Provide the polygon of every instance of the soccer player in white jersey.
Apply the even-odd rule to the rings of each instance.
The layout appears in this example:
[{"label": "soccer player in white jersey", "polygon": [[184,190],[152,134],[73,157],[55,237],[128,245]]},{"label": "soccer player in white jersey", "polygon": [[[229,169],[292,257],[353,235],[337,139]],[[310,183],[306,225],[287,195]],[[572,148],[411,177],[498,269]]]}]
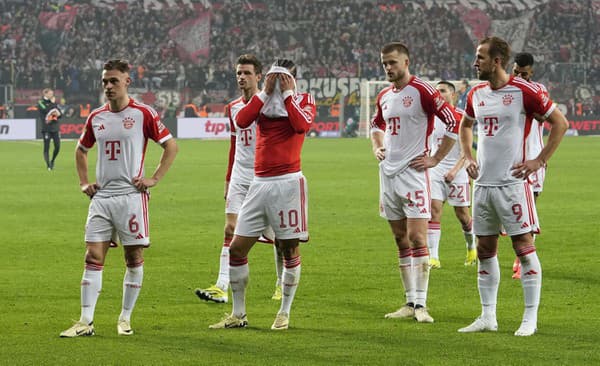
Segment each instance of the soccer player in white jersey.
[{"label": "soccer player in white jersey", "polygon": [[[472,230],[472,221],[470,213],[470,181],[465,169],[461,157],[459,144],[455,144],[451,150],[439,164],[429,170],[431,187],[431,218],[428,229],[428,245],[430,253],[430,267],[433,269],[442,267],[439,257],[439,246],[441,235],[441,219],[444,201],[448,201],[449,205],[454,207],[454,212],[462,227],[466,244],[467,252],[464,265],[474,265],[477,259]],[[436,152],[445,134],[446,125],[436,116],[432,138],[432,155]],[[436,87],[442,97],[451,105],[455,97],[455,86],[449,81],[439,81]],[[455,109],[455,117],[458,122],[462,117],[462,111]]]},{"label": "soccer player in white jersey", "polygon": [[[246,196],[254,175],[254,163],[256,139],[256,123],[251,124],[248,128],[236,128],[234,121],[238,112],[253,96],[259,92],[258,84],[262,76],[262,65],[255,55],[245,54],[238,57],[236,65],[236,75],[237,83],[242,95],[227,105],[226,110],[230,123],[231,136],[228,167],[225,182],[225,196],[226,204],[225,211],[226,215],[223,244],[221,252],[218,278],[215,284],[205,289],[196,288],[195,293],[202,300],[224,303],[228,302],[229,274],[229,250],[237,221],[239,211]],[[276,245],[273,245],[276,264],[277,278],[276,287],[272,299],[281,300],[281,274],[283,270],[283,258]],[[269,228],[268,233],[262,235],[260,241],[273,243],[273,230]]]},{"label": "soccer player in white jersey", "polygon": [[[142,285],[144,259],[142,250],[150,245],[148,208],[149,188],[156,186],[168,171],[176,156],[178,147],[168,129],[164,126],[155,110],[130,98],[127,89],[131,82],[128,62],[123,60],[109,60],[103,67],[102,84],[108,103],[92,112],[87,119],[84,130],[77,145],[75,156],[81,191],[91,199],[85,230],[86,253],[85,266],[81,283],[81,317],[71,328],[60,333],[61,337],[91,336],[95,334],[93,322],[95,306],[102,287],[102,277],[106,254],[114,231],[118,234],[124,249],[126,269],[123,285],[122,309],[117,322],[118,335],[133,335],[130,318]],[[144,163],[148,139],[155,141],[164,149],[157,167],[150,177],[145,176]],[[88,179],[88,152],[95,143],[99,144],[96,172],[96,183]]]},{"label": "soccer player in white jersey", "polygon": [[[523,51],[515,56],[513,67],[513,74],[522,78],[527,81],[532,83],[539,87],[545,95],[549,97],[547,89],[543,84],[530,80],[534,72],[533,66],[534,64],[534,59],[532,54]],[[543,121],[535,121],[538,123],[533,123],[528,137],[526,146],[527,150],[526,155],[528,160],[536,157],[544,147],[543,136]],[[543,189],[543,184],[545,179],[546,167],[544,166],[537,171],[532,173],[528,178],[531,185],[534,196],[534,200],[537,205],[537,200]],[[518,257],[516,257],[513,266],[513,279],[520,279],[521,275],[521,265]]]},{"label": "soccer player in white jersey", "polygon": [[[564,116],[538,87],[520,78],[509,75],[506,71],[510,56],[510,47],[507,42],[497,37],[487,37],[478,44],[474,65],[479,79],[487,81],[472,88],[467,97],[467,104],[460,128],[460,143],[468,174],[474,179],[473,210],[473,229],[477,238],[478,270],[478,286],[483,313],[471,324],[458,332],[497,331],[496,306],[500,275],[500,269],[497,256],[499,230],[502,226],[511,238],[513,248],[522,265],[522,283],[525,306],[521,324],[516,332],[515,336],[531,336],[537,331],[537,318],[541,289],[542,271],[533,240],[533,233],[540,231],[533,195],[527,178],[545,165],[558,147],[569,124]],[[525,150],[527,138],[535,119],[539,121],[546,120],[552,127],[546,145],[535,158],[527,159]],[[478,124],[478,139],[477,162],[473,158],[470,149],[473,137],[472,125],[476,119]]]},{"label": "soccer player in white jersey", "polygon": [[[411,74],[409,70],[409,50],[403,43],[393,42],[384,46],[381,51],[381,61],[387,80],[393,84],[382,90],[377,97],[377,111],[371,123],[371,134],[373,153],[379,162],[380,174],[380,215],[388,221],[398,249],[400,273],[406,296],[406,304],[396,311],[385,315],[386,318],[415,318],[418,322],[431,323],[435,320],[428,313],[426,305],[429,276],[429,254],[427,244],[428,221],[431,217],[430,208],[430,192],[428,170],[443,159],[455,143],[458,128],[452,106],[448,104],[435,88]],[[430,155],[430,138],[434,123],[434,116],[438,116],[447,126],[447,130],[438,149],[434,155]]]}]

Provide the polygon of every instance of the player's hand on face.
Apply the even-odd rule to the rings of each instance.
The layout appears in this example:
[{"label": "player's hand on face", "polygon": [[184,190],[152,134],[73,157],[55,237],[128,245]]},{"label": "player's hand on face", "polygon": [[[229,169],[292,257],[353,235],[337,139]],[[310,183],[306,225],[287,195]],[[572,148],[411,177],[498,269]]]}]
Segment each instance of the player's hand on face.
[{"label": "player's hand on face", "polygon": [[141,192],[148,190],[146,189],[155,186],[158,182],[157,180],[153,178],[140,177],[137,177],[133,178],[132,182],[137,189]]},{"label": "player's hand on face", "polygon": [[385,158],[385,148],[383,147],[381,147],[374,150],[375,157],[380,161],[383,161]]},{"label": "player's hand on face", "polygon": [[278,74],[272,73],[274,74],[271,74],[267,75],[265,79],[264,90],[267,95],[271,95],[274,91]]},{"label": "player's hand on face", "polygon": [[86,194],[89,198],[92,198],[96,193],[99,188],[99,185],[96,183],[92,183],[94,184],[84,184],[80,185],[80,190],[81,188],[82,193]]},{"label": "player's hand on face", "polygon": [[466,170],[468,174],[472,179],[476,179],[478,176],[478,167],[477,163],[473,160],[466,160],[465,165]]},{"label": "player's hand on face", "polygon": [[281,93],[285,92],[287,90],[293,90],[295,85],[293,77],[289,75],[285,74],[279,74]]}]

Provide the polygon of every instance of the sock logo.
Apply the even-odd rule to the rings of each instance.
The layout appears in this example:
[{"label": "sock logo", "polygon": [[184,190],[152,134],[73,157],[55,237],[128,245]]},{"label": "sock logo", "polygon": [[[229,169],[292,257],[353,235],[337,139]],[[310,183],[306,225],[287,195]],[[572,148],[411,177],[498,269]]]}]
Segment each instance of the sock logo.
[{"label": "sock logo", "polygon": [[523,274],[526,276],[535,275],[536,275],[539,273],[532,269],[527,272]]}]

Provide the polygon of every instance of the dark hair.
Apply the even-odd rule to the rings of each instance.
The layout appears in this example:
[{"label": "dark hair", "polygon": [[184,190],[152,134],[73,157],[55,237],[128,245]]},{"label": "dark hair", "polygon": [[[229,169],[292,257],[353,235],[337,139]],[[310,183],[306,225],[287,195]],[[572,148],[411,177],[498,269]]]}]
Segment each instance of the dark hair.
[{"label": "dark hair", "polygon": [[272,66],[278,66],[287,68],[289,70],[293,77],[296,77],[296,73],[297,69],[295,63],[289,59],[285,59],[281,58],[282,59],[276,59]]},{"label": "dark hair", "polygon": [[534,59],[532,54],[526,52],[522,52],[515,55],[515,63],[520,67],[533,66],[534,64]]},{"label": "dark hair", "polygon": [[261,63],[255,55],[251,54],[243,54],[238,57],[237,62],[238,65],[244,65],[249,64],[254,66],[255,73],[258,74],[262,74],[262,65]]},{"label": "dark hair", "polygon": [[507,66],[510,58],[511,49],[508,43],[504,40],[498,37],[492,36],[494,37],[487,37],[480,41],[478,45],[489,44],[489,54],[491,58],[499,57],[501,60],[501,65],[505,70]]},{"label": "dark hair", "polygon": [[396,51],[399,53],[404,54],[408,57],[410,58],[410,54],[407,46],[404,44],[400,42],[392,42],[383,46],[381,50],[381,54],[387,54]]},{"label": "dark hair", "polygon": [[130,65],[128,61],[126,60],[116,59],[112,59],[114,60],[110,60],[106,61],[103,67],[103,70],[117,70],[124,73],[128,73],[130,70]]},{"label": "dark hair", "polygon": [[435,85],[439,85],[441,84],[446,85],[450,88],[453,93],[457,90],[456,89],[453,83],[450,82],[445,80],[441,80]]}]

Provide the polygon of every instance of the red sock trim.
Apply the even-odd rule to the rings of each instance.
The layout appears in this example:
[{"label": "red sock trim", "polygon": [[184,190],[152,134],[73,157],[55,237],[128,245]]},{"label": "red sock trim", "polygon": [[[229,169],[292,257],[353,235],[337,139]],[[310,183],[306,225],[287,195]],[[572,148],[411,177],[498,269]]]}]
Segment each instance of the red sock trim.
[{"label": "red sock trim", "polygon": [[441,230],[441,223],[439,222],[429,221],[428,224],[428,229],[431,230]]},{"label": "red sock trim", "polygon": [[234,267],[238,266],[242,266],[248,264],[248,259],[247,257],[239,258],[231,256],[230,257],[229,265]]},{"label": "red sock trim", "polygon": [[484,253],[485,252],[479,252],[481,251],[477,250],[477,255],[480,260],[489,259],[494,257],[497,256],[497,251]]},{"label": "red sock trim", "polygon": [[429,254],[428,247],[424,246],[426,247],[412,248],[412,256],[413,258],[417,257],[421,257],[428,256]]},{"label": "red sock trim", "polygon": [[412,255],[412,248],[409,248],[405,249],[399,249],[399,258],[411,257]]},{"label": "red sock trim", "polygon": [[534,244],[530,244],[532,245],[528,245],[515,250],[515,252],[518,257],[522,257],[532,253],[536,252],[536,248]]},{"label": "red sock trim", "polygon": [[87,270],[94,271],[102,271],[104,266],[92,263],[86,263],[85,265],[85,269]]},{"label": "red sock trim", "polygon": [[289,258],[284,258],[283,263],[285,268],[294,268],[300,265],[301,263],[301,258],[300,256],[296,256],[288,259]]},{"label": "red sock trim", "polygon": [[142,266],[143,266],[144,262],[144,260],[140,261],[142,262],[135,263],[131,265],[127,264],[126,266],[129,268],[136,268]]}]

